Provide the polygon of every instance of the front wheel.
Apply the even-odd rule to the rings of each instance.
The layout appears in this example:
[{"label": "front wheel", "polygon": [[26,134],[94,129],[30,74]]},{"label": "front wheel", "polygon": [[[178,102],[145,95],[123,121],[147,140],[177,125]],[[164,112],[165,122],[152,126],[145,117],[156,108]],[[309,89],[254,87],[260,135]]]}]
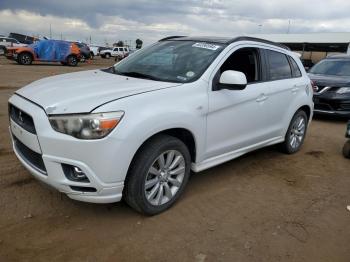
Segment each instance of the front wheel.
[{"label": "front wheel", "polygon": [[295,153],[299,151],[304,141],[307,129],[307,123],[308,119],[306,113],[300,109],[293,117],[288,128],[285,138],[285,140],[281,145],[281,147],[282,151],[288,154],[292,154]]},{"label": "front wheel", "polygon": [[31,54],[27,53],[20,53],[18,56],[17,61],[19,64],[24,65],[28,65],[32,64],[33,58]]},{"label": "front wheel", "polygon": [[126,181],[124,196],[127,203],[136,210],[147,215],[154,215],[163,212],[176,202],[182,193],[187,183],[190,173],[191,158],[187,147],[182,141],[174,137],[166,135],[160,135],[146,142],[139,151],[135,157],[130,167]]}]

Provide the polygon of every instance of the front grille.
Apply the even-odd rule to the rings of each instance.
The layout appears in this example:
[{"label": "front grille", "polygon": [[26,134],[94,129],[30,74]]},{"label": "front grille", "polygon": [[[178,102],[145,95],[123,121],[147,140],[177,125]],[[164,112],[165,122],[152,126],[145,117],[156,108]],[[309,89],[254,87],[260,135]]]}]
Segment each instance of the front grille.
[{"label": "front grille", "polygon": [[34,168],[41,172],[41,173],[46,174],[46,169],[41,154],[37,153],[29,148],[20,141],[13,135],[14,144],[17,151],[24,160],[30,165]]},{"label": "front grille", "polygon": [[24,129],[29,132],[33,134],[36,134],[36,132],[33,119],[30,115],[22,111],[16,107],[11,104],[9,104],[9,114],[10,118]]}]

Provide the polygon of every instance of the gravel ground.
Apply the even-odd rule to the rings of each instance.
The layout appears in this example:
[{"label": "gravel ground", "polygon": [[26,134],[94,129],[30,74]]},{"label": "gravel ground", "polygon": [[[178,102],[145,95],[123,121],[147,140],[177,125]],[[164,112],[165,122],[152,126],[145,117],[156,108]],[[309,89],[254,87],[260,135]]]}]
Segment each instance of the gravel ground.
[{"label": "gravel ground", "polygon": [[29,66],[21,66],[0,57],[0,143],[0,261],[227,261],[350,261],[350,213],[346,208],[350,203],[350,161],[342,157],[341,150],[344,143],[345,121],[326,118],[313,119],[303,149],[295,155],[283,155],[274,147],[262,149],[201,173],[192,175],[184,195],[173,208],[157,216],[145,217],[136,213],[123,202],[105,205],[91,204],[74,201],[36,181],[20,164],[12,151],[8,131],[7,100],[16,89],[37,79],[47,76],[75,71],[106,67],[113,64],[113,60],[96,59],[91,64],[82,64],[75,68],[67,67],[56,64],[37,64]]}]

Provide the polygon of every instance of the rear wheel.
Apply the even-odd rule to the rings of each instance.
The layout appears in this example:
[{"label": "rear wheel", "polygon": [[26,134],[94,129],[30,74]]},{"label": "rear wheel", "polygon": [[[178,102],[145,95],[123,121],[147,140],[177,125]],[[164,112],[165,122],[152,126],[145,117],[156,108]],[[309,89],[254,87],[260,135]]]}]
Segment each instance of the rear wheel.
[{"label": "rear wheel", "polygon": [[111,56],[111,54],[110,53],[106,53],[105,56],[105,58],[109,59]]},{"label": "rear wheel", "polygon": [[300,150],[301,147],[304,141],[307,129],[307,121],[308,119],[306,113],[300,109],[293,117],[291,121],[285,137],[285,141],[281,144],[281,147],[282,151],[288,154],[292,154],[295,153]]},{"label": "rear wheel", "polygon": [[32,64],[33,58],[31,54],[26,52],[25,53],[21,53],[18,55],[17,62],[22,65],[28,65]]},{"label": "rear wheel", "polygon": [[349,140],[344,144],[343,151],[343,156],[346,158],[350,158],[350,140]]},{"label": "rear wheel", "polygon": [[185,144],[180,140],[174,137],[166,135],[160,135],[147,142],[139,151],[135,157],[130,167],[126,181],[124,193],[124,197],[127,203],[136,210],[147,215],[154,215],[164,211],[174,204],[176,200],[180,197],[187,183],[190,173],[190,168],[191,160],[189,152]]},{"label": "rear wheel", "polygon": [[67,65],[70,66],[77,66],[78,62],[78,60],[77,56],[73,55],[69,55],[67,58]]}]

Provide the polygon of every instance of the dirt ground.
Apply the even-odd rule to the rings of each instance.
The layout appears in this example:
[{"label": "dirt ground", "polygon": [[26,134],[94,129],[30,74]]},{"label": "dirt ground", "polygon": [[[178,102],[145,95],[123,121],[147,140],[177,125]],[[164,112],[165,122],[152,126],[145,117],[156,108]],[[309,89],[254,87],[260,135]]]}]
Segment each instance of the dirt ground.
[{"label": "dirt ground", "polygon": [[72,200],[38,182],[22,167],[12,151],[8,131],[7,100],[15,90],[37,79],[55,74],[105,67],[113,64],[113,60],[96,59],[90,64],[83,64],[73,68],[53,64],[21,66],[0,57],[0,261],[269,261],[345,261],[350,261],[350,213],[346,208],[350,203],[350,161],[342,157],[341,150],[344,143],[345,121],[323,118],[314,119],[309,129],[305,143],[301,151],[294,155],[285,155],[278,152],[275,147],[265,148],[201,173],[192,175],[184,195],[173,208],[158,216],[146,217],[136,213],[124,203],[103,205],[82,203]]}]

